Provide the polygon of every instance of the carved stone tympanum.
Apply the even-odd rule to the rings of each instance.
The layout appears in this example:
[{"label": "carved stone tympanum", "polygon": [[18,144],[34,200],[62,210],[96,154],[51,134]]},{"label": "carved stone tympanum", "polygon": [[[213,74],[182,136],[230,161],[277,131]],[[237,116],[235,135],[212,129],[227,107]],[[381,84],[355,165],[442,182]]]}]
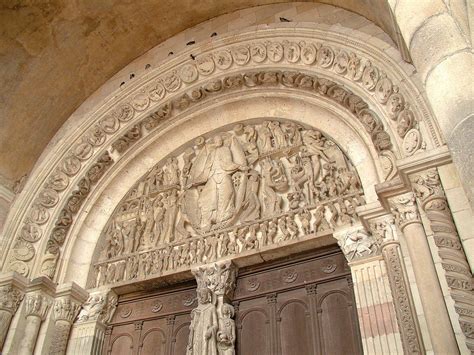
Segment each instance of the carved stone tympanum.
[{"label": "carved stone tympanum", "polygon": [[132,188],[116,209],[103,232],[103,242],[92,283],[97,286],[156,275],[180,268],[188,268],[192,265],[213,262],[219,259],[246,252],[253,252],[279,242],[289,242],[302,236],[327,231],[338,226],[350,225],[358,219],[354,208],[364,203],[360,181],[355,170],[338,146],[319,131],[301,126],[291,121],[263,121],[259,124],[239,123],[230,130],[214,133],[207,137],[199,137],[179,154],[168,158],[157,165]]}]

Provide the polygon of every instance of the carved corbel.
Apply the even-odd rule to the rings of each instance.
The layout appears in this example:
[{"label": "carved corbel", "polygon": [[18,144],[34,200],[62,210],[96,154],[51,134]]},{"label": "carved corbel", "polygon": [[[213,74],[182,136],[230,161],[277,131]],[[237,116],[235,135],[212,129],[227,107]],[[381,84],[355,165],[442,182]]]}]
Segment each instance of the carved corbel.
[{"label": "carved corbel", "polygon": [[114,291],[108,290],[91,293],[81,310],[77,319],[77,323],[94,322],[99,322],[105,325],[109,323],[113,316],[117,306],[118,298]]},{"label": "carved corbel", "polygon": [[375,237],[360,224],[355,226],[337,231],[333,234],[342,250],[348,262],[354,262],[359,260],[377,256],[380,255],[380,247]]}]

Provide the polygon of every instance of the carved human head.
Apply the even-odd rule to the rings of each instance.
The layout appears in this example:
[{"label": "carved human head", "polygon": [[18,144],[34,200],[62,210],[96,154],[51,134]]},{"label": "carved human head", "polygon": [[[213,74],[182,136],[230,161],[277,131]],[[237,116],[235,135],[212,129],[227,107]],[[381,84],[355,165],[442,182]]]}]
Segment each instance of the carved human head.
[{"label": "carved human head", "polygon": [[206,304],[211,302],[212,298],[211,298],[212,296],[211,291],[207,288],[200,288],[199,290],[198,288],[197,294],[198,300],[200,304]]},{"label": "carved human head", "polygon": [[222,305],[221,312],[222,316],[225,318],[233,318],[234,316],[235,311],[233,306],[229,304],[225,303]]},{"label": "carved human head", "polygon": [[214,138],[214,145],[217,147],[219,147],[223,145],[223,139],[221,135],[216,135]]}]

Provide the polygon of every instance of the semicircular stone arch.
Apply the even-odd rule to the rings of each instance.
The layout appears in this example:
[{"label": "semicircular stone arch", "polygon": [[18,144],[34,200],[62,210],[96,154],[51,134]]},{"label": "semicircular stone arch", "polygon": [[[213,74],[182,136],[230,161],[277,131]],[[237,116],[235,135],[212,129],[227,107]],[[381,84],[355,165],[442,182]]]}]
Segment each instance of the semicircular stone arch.
[{"label": "semicircular stone arch", "polygon": [[[28,276],[32,272],[53,278],[60,253],[76,214],[106,170],[116,163],[127,149],[141,139],[163,119],[169,119],[169,114],[187,108],[195,102],[226,89],[231,90],[240,86],[266,86],[277,85],[318,93],[348,108],[369,133],[387,168],[386,178],[394,177],[395,159],[414,154],[426,148],[439,145],[440,141],[436,126],[430,118],[426,108],[416,94],[416,85],[409,80],[401,81],[407,75],[397,66],[384,63],[387,58],[383,52],[373,48],[369,56],[366,44],[346,40],[337,34],[330,35],[314,29],[289,30],[276,28],[267,31],[243,33],[232,40],[223,39],[200,49],[194,59],[187,59],[188,52],[164,64],[160,71],[149,75],[103,105],[78,130],[84,132],[67,144],[50,162],[44,164],[35,189],[18,204],[23,204],[22,214],[6,227],[7,233],[17,236],[12,240],[14,252],[4,267]],[[244,67],[249,67],[248,72],[225,76],[225,72],[240,71]],[[41,255],[41,267],[33,267],[33,263],[39,263],[38,249]],[[338,84],[338,80],[345,83],[348,87]],[[200,82],[209,86],[197,87]],[[224,76],[221,80],[212,78]],[[270,34],[275,39],[267,39]]]}]

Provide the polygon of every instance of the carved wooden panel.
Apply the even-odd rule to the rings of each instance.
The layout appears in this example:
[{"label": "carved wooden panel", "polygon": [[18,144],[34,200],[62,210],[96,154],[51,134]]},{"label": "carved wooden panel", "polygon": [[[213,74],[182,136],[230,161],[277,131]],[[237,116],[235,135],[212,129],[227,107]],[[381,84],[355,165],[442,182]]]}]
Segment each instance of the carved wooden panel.
[{"label": "carved wooden panel", "polygon": [[[349,268],[339,248],[297,257],[240,270],[233,298],[237,338],[236,345],[236,355],[257,355],[328,354],[361,354],[361,346]],[[189,334],[190,312],[196,305],[195,282],[190,282],[162,290],[150,292],[143,291],[121,297],[112,321],[106,341],[105,354],[150,354],[171,355],[186,354]]]},{"label": "carved wooden panel", "polygon": [[350,272],[342,253],[337,250],[319,254],[315,254],[241,271],[234,296],[234,305],[236,309],[236,320],[237,336],[236,353],[240,355],[269,354],[289,355],[294,354],[357,354],[362,352],[357,320],[355,303],[351,282]]}]

